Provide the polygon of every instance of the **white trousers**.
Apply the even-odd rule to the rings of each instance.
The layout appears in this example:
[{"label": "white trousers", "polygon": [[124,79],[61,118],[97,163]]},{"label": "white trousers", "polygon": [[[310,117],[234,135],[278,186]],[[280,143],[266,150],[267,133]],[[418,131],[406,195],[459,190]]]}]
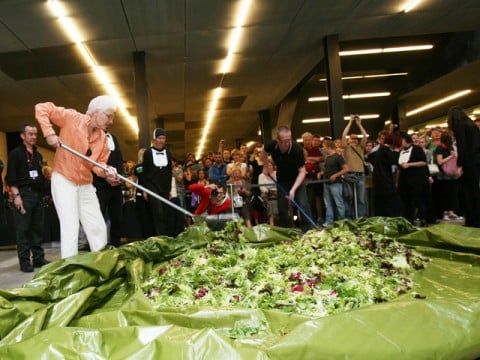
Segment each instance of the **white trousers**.
[{"label": "white trousers", "polygon": [[92,184],[82,185],[76,185],[59,173],[53,172],[51,181],[52,195],[53,199],[58,215],[60,223],[61,243],[61,257],[65,258],[79,254],[78,253],[79,224],[81,223],[88,240],[91,251],[99,251],[105,247],[107,243],[107,230],[105,222],[101,212],[95,188]]}]

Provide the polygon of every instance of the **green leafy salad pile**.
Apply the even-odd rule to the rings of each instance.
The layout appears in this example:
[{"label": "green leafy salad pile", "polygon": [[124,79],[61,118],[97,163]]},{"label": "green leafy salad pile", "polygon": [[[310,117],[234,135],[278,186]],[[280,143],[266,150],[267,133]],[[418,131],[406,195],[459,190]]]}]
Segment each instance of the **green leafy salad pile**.
[{"label": "green leafy salad pile", "polygon": [[205,248],[188,250],[180,256],[158,266],[142,285],[143,292],[154,303],[156,308],[175,308],[189,306],[238,307],[280,310],[286,312],[314,316],[325,316],[371,304],[392,300],[401,294],[413,289],[412,274],[425,266],[429,259],[386,236],[369,232],[355,232],[333,228],[323,231],[311,231],[290,241],[262,247],[257,244],[248,244],[242,236],[242,227],[237,222],[231,222],[221,231],[215,232],[214,238]]}]

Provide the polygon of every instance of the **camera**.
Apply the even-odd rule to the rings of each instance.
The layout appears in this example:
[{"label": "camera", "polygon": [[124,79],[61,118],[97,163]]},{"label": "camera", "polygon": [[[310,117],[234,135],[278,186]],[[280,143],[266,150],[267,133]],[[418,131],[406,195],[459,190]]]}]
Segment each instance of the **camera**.
[{"label": "camera", "polygon": [[213,188],[210,194],[211,197],[215,197],[218,196],[218,190],[215,188],[214,190]]},{"label": "camera", "polygon": [[354,117],[355,120],[359,120],[360,118],[358,114],[355,114]]}]

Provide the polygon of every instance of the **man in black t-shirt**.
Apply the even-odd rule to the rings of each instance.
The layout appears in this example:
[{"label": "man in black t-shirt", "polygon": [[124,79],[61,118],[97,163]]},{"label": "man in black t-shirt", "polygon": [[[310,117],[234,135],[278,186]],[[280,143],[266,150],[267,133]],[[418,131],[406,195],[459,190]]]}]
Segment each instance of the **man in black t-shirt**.
[{"label": "man in black t-shirt", "polygon": [[[268,162],[268,155],[269,153],[276,165],[277,182],[284,190],[288,192],[288,197],[283,195],[278,195],[279,224],[285,227],[289,227],[293,226],[292,217],[289,213],[289,207],[288,200],[291,199],[295,200],[308,216],[311,217],[310,209],[307,196],[306,185],[304,180],[306,175],[304,151],[299,145],[292,141],[291,131],[288,127],[282,126],[277,129],[276,139],[266,144],[262,152],[262,158],[264,164]],[[302,217],[301,222],[301,228],[305,231],[312,227],[308,220]],[[264,167],[264,173],[268,175],[267,167]],[[278,194],[282,194],[281,188]]]},{"label": "man in black t-shirt", "polygon": [[336,153],[336,148],[333,141],[329,141],[324,144],[325,149],[327,152],[327,156],[325,160],[325,169],[323,173],[324,178],[329,181],[324,183],[324,201],[326,212],[325,221],[322,226],[326,227],[332,224],[334,220],[343,220],[345,217],[345,206],[343,190],[342,177],[350,170],[343,157]]},{"label": "man in black t-shirt", "polygon": [[16,229],[17,249],[21,272],[33,272],[35,267],[40,267],[48,263],[44,256],[44,251],[42,247],[44,222],[43,196],[44,194],[44,179],[42,171],[43,160],[42,156],[37,150],[35,145],[37,140],[37,127],[30,125],[24,125],[21,130],[22,143],[11,151],[9,155],[6,180],[12,191],[14,206],[14,220]]}]

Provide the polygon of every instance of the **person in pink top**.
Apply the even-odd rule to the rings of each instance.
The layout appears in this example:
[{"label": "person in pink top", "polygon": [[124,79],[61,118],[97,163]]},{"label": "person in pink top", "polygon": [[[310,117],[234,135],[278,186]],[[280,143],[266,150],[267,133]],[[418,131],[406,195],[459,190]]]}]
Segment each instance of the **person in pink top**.
[{"label": "person in pink top", "polygon": [[[103,95],[93,98],[89,104],[86,115],[75,110],[57,106],[51,102],[40,103],[35,106],[35,116],[49,145],[57,149],[55,155],[51,184],[53,201],[57,210],[60,222],[61,244],[61,257],[66,258],[78,254],[78,242],[79,224],[81,223],[92,251],[98,251],[103,249],[107,243],[107,229],[92,182],[93,178],[92,172],[113,184],[118,181],[116,168],[106,165],[110,153],[105,132],[112,123],[117,109],[116,100],[112,96]],[[108,172],[99,168],[60,147],[62,143],[87,156],[98,163],[108,168]],[[58,136],[52,125],[57,125],[60,129]]]}]

